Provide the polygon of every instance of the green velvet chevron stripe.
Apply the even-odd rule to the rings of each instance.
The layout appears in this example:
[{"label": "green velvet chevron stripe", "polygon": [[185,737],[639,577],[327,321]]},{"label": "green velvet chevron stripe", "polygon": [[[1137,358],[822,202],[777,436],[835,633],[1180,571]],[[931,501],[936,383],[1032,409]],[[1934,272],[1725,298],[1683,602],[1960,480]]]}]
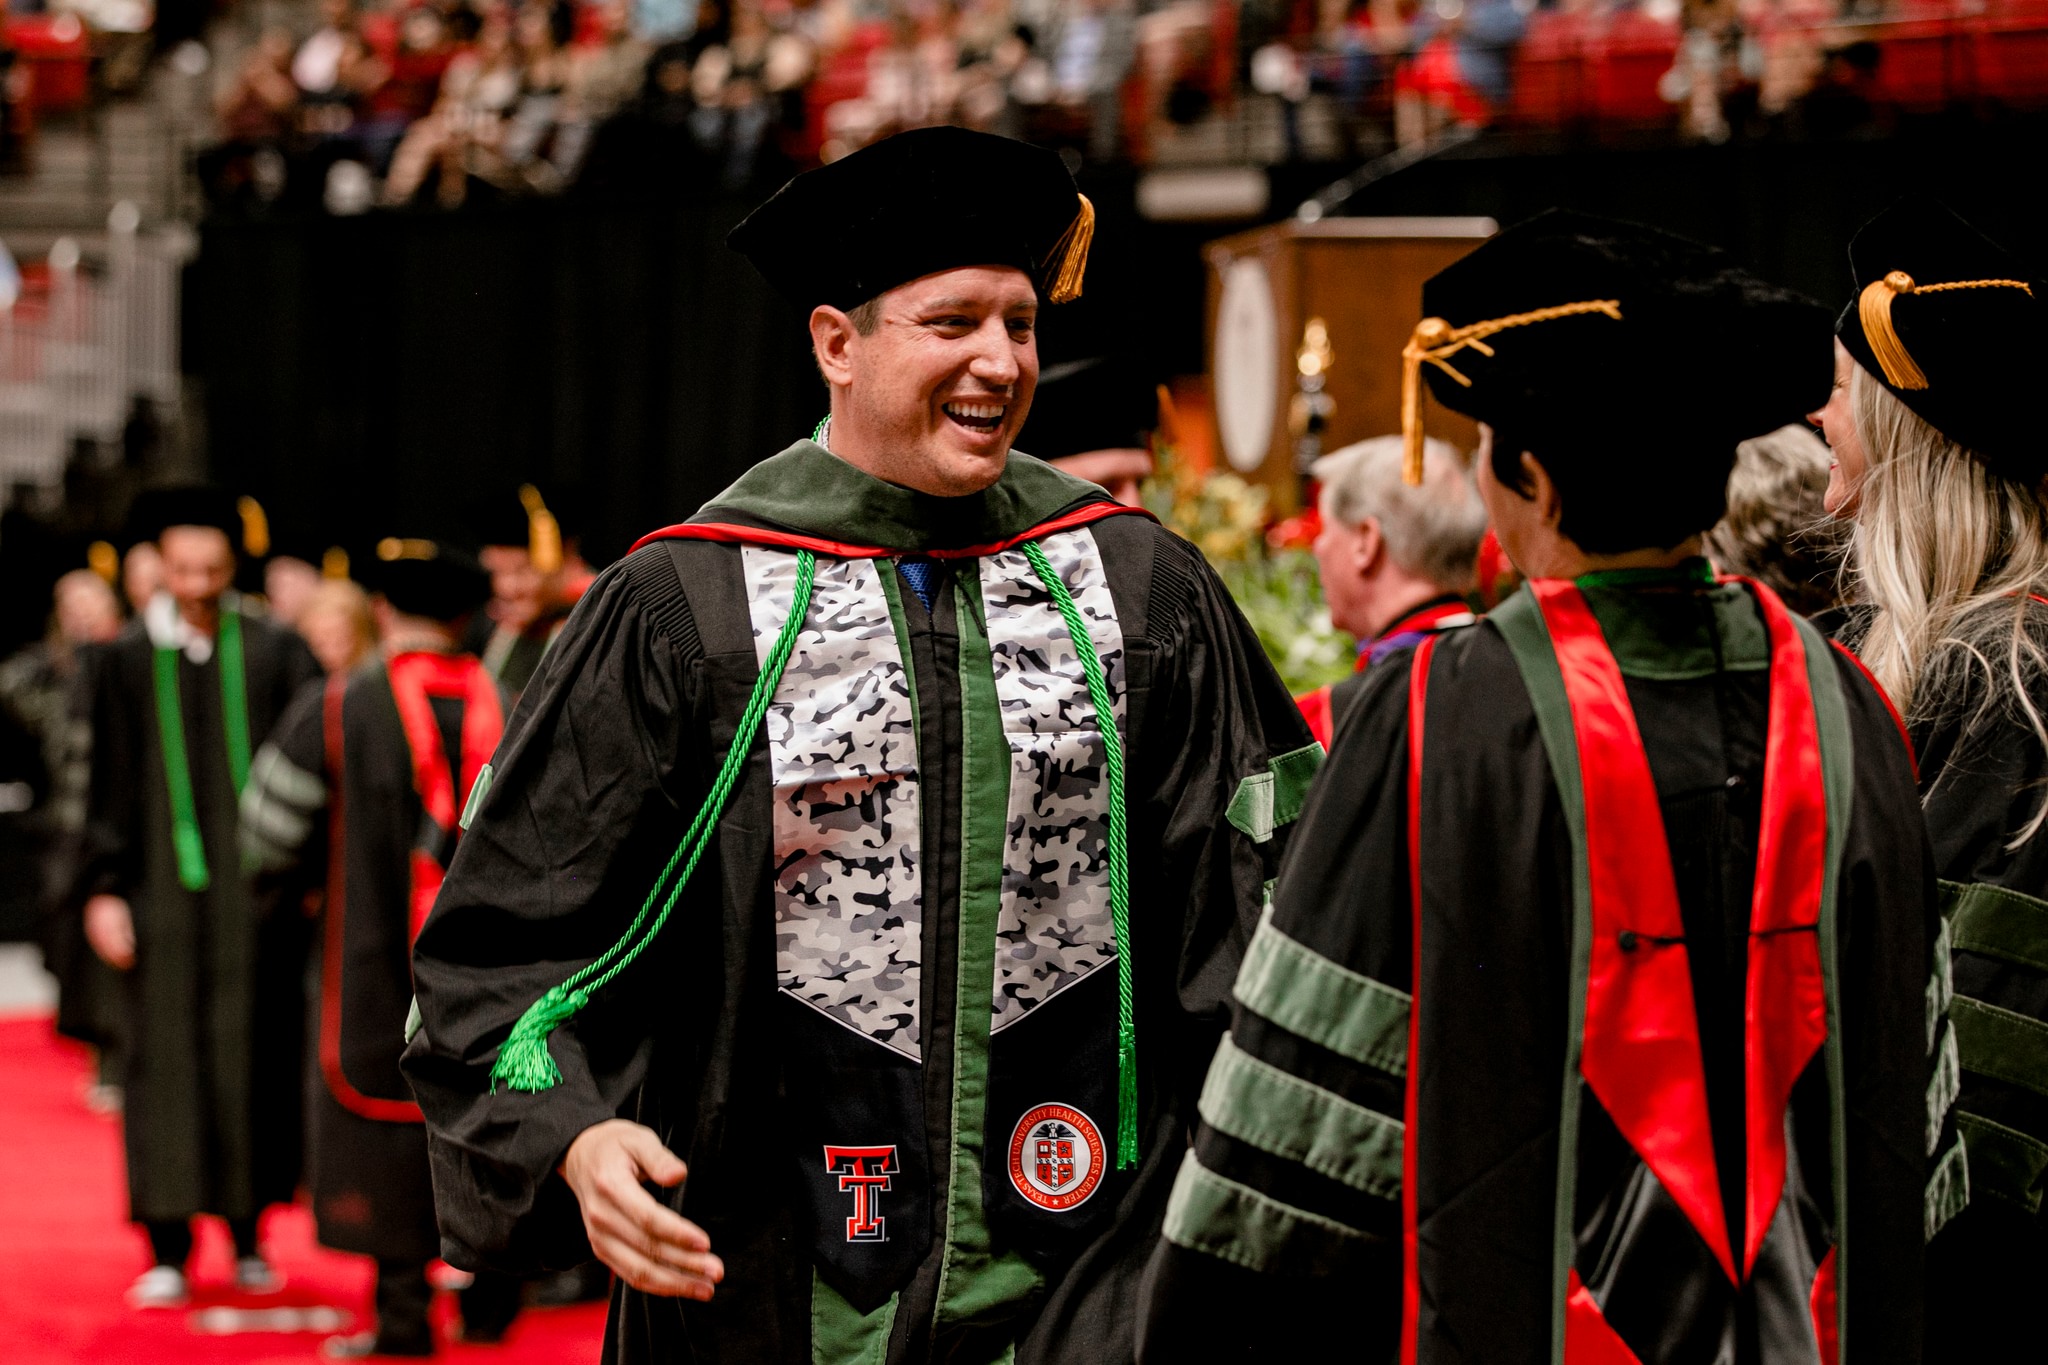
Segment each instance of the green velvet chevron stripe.
[{"label": "green velvet chevron stripe", "polygon": [[1268,842],[1276,830],[1294,821],[1300,815],[1308,788],[1324,757],[1324,749],[1317,742],[1272,758],[1265,771],[1251,774],[1241,781],[1225,813],[1229,823],[1256,842]]},{"label": "green velvet chevron stripe", "polygon": [[1960,1089],[1962,1068],[1953,1025],[1944,1030],[1941,1042],[1935,1053],[1935,1069],[1926,1092],[1926,1153],[1931,1157],[1938,1146],[1944,1120]]},{"label": "green velvet chevron stripe", "polygon": [[2026,1015],[1959,994],[1952,1003],[1951,1016],[1963,1070],[2001,1080],[2048,1097],[2048,1026]]},{"label": "green velvet chevron stripe", "polygon": [[1213,1060],[1199,1100],[1199,1115],[1215,1130],[1369,1194],[1390,1199],[1400,1196],[1404,1126],[1400,1120],[1354,1103],[1241,1051],[1227,1035]]},{"label": "green velvet chevron stripe", "polygon": [[1184,1158],[1165,1215],[1164,1236],[1176,1245],[1204,1253],[1257,1272],[1287,1275],[1327,1274],[1331,1267],[1341,1265],[1372,1239],[1342,1223],[1284,1203],[1251,1188],[1206,1170],[1191,1151]]},{"label": "green velvet chevron stripe", "polygon": [[1273,925],[1269,909],[1259,925],[1239,973],[1233,994],[1244,1007],[1285,1029],[1334,1052],[1397,1077],[1406,1075],[1410,995],[1337,964],[1287,936]]},{"label": "green velvet chevron stripe", "polygon": [[2048,902],[2006,888],[1990,885],[1943,882],[1941,888],[1948,915],[1952,948],[2048,972]]},{"label": "green velvet chevron stripe", "polygon": [[1952,936],[1950,922],[1944,917],[1940,924],[1934,947],[1934,962],[1926,992],[1926,1023],[1928,1048],[1931,1053],[1939,1037],[1941,1025],[1947,1017],[1953,996],[1952,963]]},{"label": "green velvet chevron stripe", "polygon": [[1927,1185],[1924,1210],[1924,1239],[1930,1241],[1948,1221],[1968,1205],[1971,1195],[1971,1169],[1964,1140],[1959,1137],[1936,1165]]},{"label": "green velvet chevron stripe", "polygon": [[2030,1215],[2038,1214],[2041,1206],[2044,1183],[2048,1183],[2048,1145],[2021,1131],[1966,1111],[1957,1114],[1957,1125],[1968,1151],[1969,1183],[1973,1194],[1988,1194],[2014,1204]]}]

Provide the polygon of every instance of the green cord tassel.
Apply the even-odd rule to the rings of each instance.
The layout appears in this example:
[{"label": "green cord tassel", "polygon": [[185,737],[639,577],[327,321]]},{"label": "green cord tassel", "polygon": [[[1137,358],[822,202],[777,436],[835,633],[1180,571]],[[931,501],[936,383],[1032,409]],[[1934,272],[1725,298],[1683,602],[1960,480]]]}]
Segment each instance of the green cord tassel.
[{"label": "green cord tassel", "polygon": [[601,956],[547,992],[523,1013],[502,1046],[492,1072],[493,1094],[501,1081],[511,1090],[540,1092],[560,1084],[561,1074],[547,1047],[553,1031],[580,1011],[594,995],[626,969],[659,935],[711,840],[808,614],[817,558],[811,551],[799,551],[791,611],[760,671],[715,782],[683,838],[624,934]]},{"label": "green cord tassel", "polygon": [[1105,779],[1108,790],[1108,876],[1110,904],[1117,952],[1119,1037],[1118,1042],[1118,1113],[1116,1169],[1134,1168],[1139,1159],[1137,1070],[1135,1040],[1134,995],[1128,913],[1129,895],[1128,846],[1123,750],[1111,699],[1101,663],[1086,623],[1065,584],[1053,570],[1040,545],[1033,540],[1022,547],[1034,571],[1052,597],[1066,625],[1083,670],[1105,752]]},{"label": "green cord tassel", "polygon": [[493,1082],[502,1081],[511,1089],[534,1093],[555,1087],[561,1079],[559,1068],[548,1048],[548,1040],[554,1029],[577,1013],[588,1001],[588,993],[580,989],[571,991],[558,984],[549,990],[520,1017],[503,1045],[493,1072]]}]

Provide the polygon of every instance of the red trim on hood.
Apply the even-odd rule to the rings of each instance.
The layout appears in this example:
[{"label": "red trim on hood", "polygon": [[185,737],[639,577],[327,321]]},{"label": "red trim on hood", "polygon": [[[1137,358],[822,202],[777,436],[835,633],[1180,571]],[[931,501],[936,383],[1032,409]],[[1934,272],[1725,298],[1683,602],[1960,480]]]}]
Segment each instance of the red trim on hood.
[{"label": "red trim on hood", "polygon": [[[661,540],[692,540],[761,545],[803,550],[838,558],[886,558],[913,552],[877,546],[865,546],[797,533],[763,529],[730,523],[682,523],[651,532],[634,543],[629,553]],[[1119,515],[1139,515],[1155,520],[1148,511],[1111,502],[1095,502],[1061,515],[1005,540],[969,547],[921,552],[924,557],[940,561],[975,558],[995,554],[1029,541]]]},{"label": "red trim on hood", "polygon": [[1414,1365],[1418,1358],[1420,1288],[1418,1218],[1418,1189],[1419,1037],[1421,1021],[1423,896],[1420,858],[1423,749],[1430,664],[1440,636],[1432,635],[1418,646],[1412,659],[1409,686],[1409,762],[1406,788],[1411,899],[1411,972],[1406,1074],[1404,1088],[1404,1126],[1402,1200],[1403,1275],[1402,1322],[1400,1358],[1404,1365]]},{"label": "red trim on hood", "polygon": [[1713,1149],[1702,1054],[1681,911],[1655,784],[1618,664],[1585,598],[1569,579],[1536,579],[1527,584],[1547,624],[1568,697],[1579,754],[1591,909],[1590,957],[1580,1071],[1621,1132],[1684,1213],[1734,1284],[1740,1282],[1729,1240]]},{"label": "red trim on hood", "polygon": [[1785,1113],[1794,1084],[1827,1039],[1826,997],[1818,930],[1827,853],[1829,819],[1815,709],[1803,635],[1779,597],[1763,584],[1747,580],[1770,634],[1769,703],[1761,816],[1750,928],[1745,1016],[1746,1088],[1746,1231],[1743,1267],[1745,1279],[1752,1270],[1785,1186],[1787,1161]]}]

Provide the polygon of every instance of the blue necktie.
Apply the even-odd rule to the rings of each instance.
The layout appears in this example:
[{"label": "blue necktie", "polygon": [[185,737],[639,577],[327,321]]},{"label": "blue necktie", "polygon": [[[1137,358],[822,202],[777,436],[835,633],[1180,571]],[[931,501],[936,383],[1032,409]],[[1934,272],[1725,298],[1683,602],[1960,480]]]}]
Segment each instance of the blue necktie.
[{"label": "blue necktie", "polygon": [[898,569],[928,613],[932,610],[933,596],[933,579],[938,567],[932,560],[920,558],[905,558],[898,561]]}]

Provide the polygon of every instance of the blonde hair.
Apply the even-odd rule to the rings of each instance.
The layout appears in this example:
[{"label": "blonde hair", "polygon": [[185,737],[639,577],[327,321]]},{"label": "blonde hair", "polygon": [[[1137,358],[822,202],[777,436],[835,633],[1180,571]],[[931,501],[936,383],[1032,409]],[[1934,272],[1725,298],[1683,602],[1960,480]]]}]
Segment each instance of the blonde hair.
[{"label": "blonde hair", "polygon": [[353,637],[352,654],[343,667],[352,667],[368,656],[376,643],[376,629],[367,594],[357,583],[344,579],[323,579],[308,597],[300,614],[298,628],[303,635],[309,623],[317,616],[332,615],[345,621]]},{"label": "blonde hair", "polygon": [[[1850,381],[1852,414],[1868,460],[1850,547],[1851,573],[1872,611],[1854,641],[1858,654],[1914,725],[1975,724],[1998,713],[2023,721],[2047,750],[2048,726],[2033,692],[2048,672],[2048,653],[2028,626],[2031,594],[2048,586],[2048,508],[2041,487],[2005,478],[1917,415],[1859,366]],[[2010,851],[2031,839],[2048,820],[2048,801],[2006,845]]]}]

